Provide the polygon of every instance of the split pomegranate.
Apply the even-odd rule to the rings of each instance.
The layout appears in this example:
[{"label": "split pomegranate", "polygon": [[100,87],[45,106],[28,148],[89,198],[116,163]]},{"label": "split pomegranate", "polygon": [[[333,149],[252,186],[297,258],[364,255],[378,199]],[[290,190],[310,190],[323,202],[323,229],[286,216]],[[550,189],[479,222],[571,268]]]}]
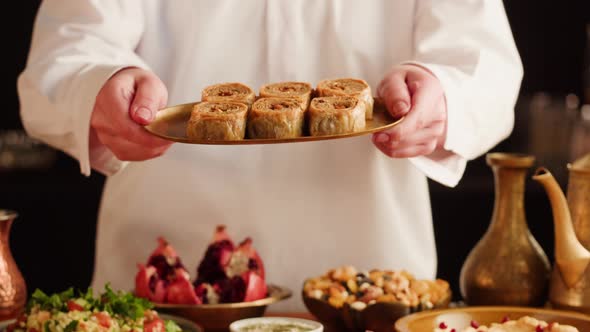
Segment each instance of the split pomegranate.
[{"label": "split pomegranate", "polygon": [[206,251],[197,269],[197,278],[191,284],[189,274],[175,251],[165,239],[159,238],[159,244],[156,250],[150,256],[146,265],[138,264],[139,270],[135,279],[135,291],[136,295],[158,303],[185,304],[207,304],[245,302],[261,299],[267,297],[267,287],[263,263],[252,244],[252,239],[248,238],[236,246],[225,230],[225,226],[217,226],[213,239]]},{"label": "split pomegranate", "polygon": [[159,245],[156,249],[150,256],[146,265],[140,264],[138,266],[139,270],[135,279],[135,292],[137,296],[145,298],[157,303],[188,304],[201,304],[190,282],[190,277],[188,272],[182,263],[175,250],[168,243],[164,238],[158,238]]},{"label": "split pomegranate", "polygon": [[197,278],[195,282],[196,291],[203,303],[228,303],[259,300],[267,296],[267,287],[264,277],[264,267],[261,259],[252,245],[252,238],[247,238],[236,247],[234,243],[226,232],[224,226],[217,226],[213,239],[197,269]]}]

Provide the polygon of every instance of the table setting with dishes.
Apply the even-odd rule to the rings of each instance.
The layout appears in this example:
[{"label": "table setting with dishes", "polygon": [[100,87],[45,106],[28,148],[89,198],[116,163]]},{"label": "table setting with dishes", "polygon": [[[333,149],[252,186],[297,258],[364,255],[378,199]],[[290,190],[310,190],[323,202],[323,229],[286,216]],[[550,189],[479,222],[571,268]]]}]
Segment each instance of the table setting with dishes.
[{"label": "table setting with dishes", "polygon": [[[378,265],[364,271],[352,265],[337,265],[301,280],[301,289],[288,289],[278,280],[268,280],[266,272],[272,269],[256,249],[258,239],[247,236],[241,241],[235,241],[230,228],[220,224],[214,229],[206,251],[193,257],[179,257],[174,244],[161,236],[149,245],[151,254],[137,264],[136,274],[127,276],[135,284],[133,289],[115,291],[107,285],[104,290],[69,290],[47,295],[41,290],[27,290],[8,245],[11,224],[18,217],[15,211],[3,210],[0,216],[1,250],[0,281],[0,313],[4,319],[3,328],[10,332],[134,331],[249,332],[387,332],[449,332],[520,331],[525,332],[590,331],[590,227],[590,154],[568,164],[569,182],[565,194],[548,169],[540,167],[534,170],[535,156],[512,153],[487,153],[486,160],[495,181],[495,205],[488,230],[469,254],[461,271],[461,303],[455,302],[448,282],[441,279],[426,280],[415,277],[412,271],[387,269]],[[202,101],[164,108],[153,123],[144,128],[149,132],[164,139],[188,144],[231,145],[302,143],[319,140],[335,140],[368,134],[396,126],[404,119],[391,117],[379,99],[373,97],[368,84],[361,79],[344,78],[321,81],[315,89],[305,82],[281,82],[265,85],[258,94],[242,83],[222,83],[203,89]],[[528,230],[524,208],[524,183],[530,177],[545,189],[553,210],[555,233],[555,261],[553,265]],[[273,305],[293,297],[301,297],[307,312],[289,313],[273,310]],[[196,271],[189,271],[183,262],[194,259],[200,260]]]}]

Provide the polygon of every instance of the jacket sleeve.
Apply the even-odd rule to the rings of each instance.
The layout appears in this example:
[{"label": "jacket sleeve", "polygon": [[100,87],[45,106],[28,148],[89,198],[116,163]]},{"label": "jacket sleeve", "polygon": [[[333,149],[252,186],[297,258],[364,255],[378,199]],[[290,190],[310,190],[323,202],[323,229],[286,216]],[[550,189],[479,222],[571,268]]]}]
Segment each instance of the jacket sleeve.
[{"label": "jacket sleeve", "polygon": [[44,0],[41,4],[34,27],[31,47],[25,70],[18,77],[18,89],[22,122],[28,134],[45,142],[50,145],[67,153],[80,162],[81,172],[86,175],[90,174],[91,166],[105,174],[114,173],[122,164],[103,146],[99,144],[89,149],[90,118],[96,96],[103,85],[114,73],[125,67],[147,68],[146,64],[134,52],[140,40],[144,27],[141,0]]},{"label": "jacket sleeve", "polygon": [[455,186],[462,176],[467,161],[476,158],[492,148],[511,133],[514,123],[514,108],[522,79],[523,71],[521,61],[513,39],[502,1],[496,0],[418,0],[415,14],[414,41],[414,56],[411,63],[422,66],[431,71],[440,80],[445,93],[447,109],[447,134],[444,151],[437,151],[431,156],[412,158],[412,162],[431,178],[448,186]]}]

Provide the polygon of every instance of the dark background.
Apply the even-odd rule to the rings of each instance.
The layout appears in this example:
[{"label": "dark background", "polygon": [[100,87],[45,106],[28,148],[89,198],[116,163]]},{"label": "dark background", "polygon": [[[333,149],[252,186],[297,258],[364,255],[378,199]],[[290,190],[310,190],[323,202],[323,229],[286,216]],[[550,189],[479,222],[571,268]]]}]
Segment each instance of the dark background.
[{"label": "dark background", "polygon": [[[6,66],[1,66],[4,91],[4,111],[0,113],[0,199],[0,206],[16,210],[21,214],[14,224],[11,236],[11,249],[30,289],[38,287],[50,292],[70,286],[85,287],[89,284],[92,270],[96,218],[104,178],[96,173],[88,178],[80,175],[78,163],[58,152],[33,144],[37,156],[46,156],[36,167],[8,167],[3,152],[20,147],[10,146],[22,141],[18,99],[16,91],[16,77],[24,67],[29,45],[32,25],[39,1],[28,0],[12,2],[17,23],[12,25],[7,35],[10,52],[3,52],[3,56],[11,57]],[[500,151],[534,153],[539,164],[549,166],[562,185],[567,182],[565,164],[580,154],[580,148],[573,152],[573,145],[581,143],[570,137],[570,130],[587,125],[580,118],[575,96],[583,100],[586,38],[586,23],[590,14],[589,1],[560,1],[519,0],[504,2],[524,65],[525,75],[516,114],[516,126],[512,135],[493,150]],[[469,251],[483,234],[490,221],[494,198],[492,173],[482,157],[469,163],[465,176],[456,188],[450,189],[431,182],[431,196],[439,257],[439,277],[450,280],[457,300],[459,296],[458,282],[461,266]],[[539,185],[531,181],[529,175],[526,186],[526,210],[529,227],[550,258],[553,254],[553,240],[552,217],[548,202]],[[538,110],[531,106],[533,102],[548,100],[551,109]],[[574,104],[566,111],[565,98],[569,93]],[[543,122],[538,116],[549,111],[551,120]],[[550,140],[562,142],[557,147],[547,144]]]}]

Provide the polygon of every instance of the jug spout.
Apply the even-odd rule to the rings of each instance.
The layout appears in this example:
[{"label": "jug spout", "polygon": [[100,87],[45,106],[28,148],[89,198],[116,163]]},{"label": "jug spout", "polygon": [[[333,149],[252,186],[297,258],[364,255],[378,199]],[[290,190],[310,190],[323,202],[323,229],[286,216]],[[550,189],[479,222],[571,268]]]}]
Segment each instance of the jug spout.
[{"label": "jug spout", "polygon": [[559,185],[550,172],[544,168],[538,168],[533,177],[534,180],[542,184],[546,191],[550,201],[553,213],[555,234],[555,262],[566,285],[570,288],[574,287],[582,277],[590,262],[590,253],[579,241],[574,230],[567,200]]}]

